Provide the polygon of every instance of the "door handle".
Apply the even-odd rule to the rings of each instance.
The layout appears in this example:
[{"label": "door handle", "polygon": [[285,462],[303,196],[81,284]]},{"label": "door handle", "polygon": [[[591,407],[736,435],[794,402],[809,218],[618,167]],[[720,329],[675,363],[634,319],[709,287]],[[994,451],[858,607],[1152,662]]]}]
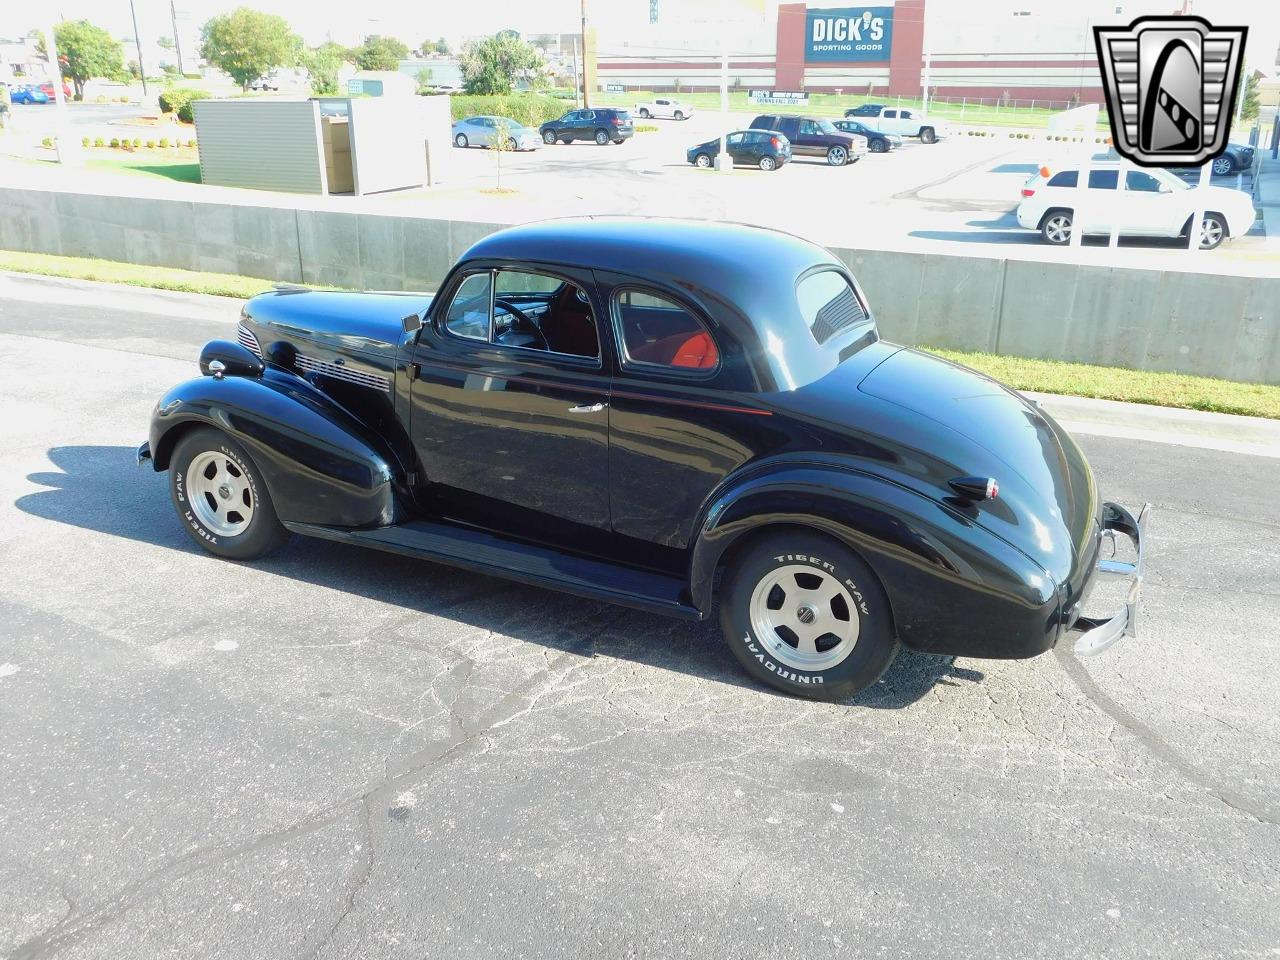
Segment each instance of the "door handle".
[{"label": "door handle", "polygon": [[570,413],[593,413],[602,411],[605,408],[606,404],[602,402],[598,402],[588,405],[579,405],[568,408]]}]

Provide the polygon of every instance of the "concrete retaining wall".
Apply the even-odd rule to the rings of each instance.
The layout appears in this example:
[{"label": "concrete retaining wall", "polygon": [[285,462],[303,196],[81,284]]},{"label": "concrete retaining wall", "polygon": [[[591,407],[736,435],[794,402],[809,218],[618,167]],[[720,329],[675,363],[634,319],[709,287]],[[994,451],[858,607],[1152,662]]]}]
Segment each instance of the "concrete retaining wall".
[{"label": "concrete retaining wall", "polygon": [[[1280,383],[1280,279],[917,253],[835,249],[864,285],[884,336],[897,342],[1206,375],[1245,381]],[[154,198],[125,198],[0,187],[0,248],[127,261],[136,263],[248,275],[275,280],[376,289],[434,289],[469,245],[503,225],[368,214]]]}]

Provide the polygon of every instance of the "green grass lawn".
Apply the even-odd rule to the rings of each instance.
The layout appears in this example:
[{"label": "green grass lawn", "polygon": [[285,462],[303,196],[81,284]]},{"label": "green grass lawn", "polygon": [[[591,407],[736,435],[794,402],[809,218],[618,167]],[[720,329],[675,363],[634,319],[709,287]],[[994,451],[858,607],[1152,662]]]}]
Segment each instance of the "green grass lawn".
[{"label": "green grass lawn", "polygon": [[[933,353],[981,371],[1017,389],[1268,418],[1280,419],[1280,386],[1229,381],[1197,376],[948,350],[934,349]],[[250,277],[136,265],[112,261],[0,250],[0,270],[116,283],[167,290],[245,298],[272,288],[272,281]]]},{"label": "green grass lawn", "polygon": [[85,158],[86,169],[126,173],[190,183],[201,183],[199,162],[188,157],[168,156],[159,151],[132,153],[116,151],[108,155],[92,154]]}]

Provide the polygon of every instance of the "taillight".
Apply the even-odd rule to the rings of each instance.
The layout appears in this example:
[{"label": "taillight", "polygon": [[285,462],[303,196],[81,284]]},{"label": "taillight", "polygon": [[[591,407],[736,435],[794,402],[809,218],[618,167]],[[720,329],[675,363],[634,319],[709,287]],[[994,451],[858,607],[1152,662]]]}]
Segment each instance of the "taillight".
[{"label": "taillight", "polygon": [[1021,191],[1021,195],[1025,198],[1028,198],[1033,196],[1036,191],[1032,188],[1023,187]]},{"label": "taillight", "polygon": [[614,126],[618,126],[622,124],[622,118],[614,115],[613,122]]},{"label": "taillight", "polygon": [[775,148],[780,148],[780,142],[777,137],[772,137],[770,143]]}]

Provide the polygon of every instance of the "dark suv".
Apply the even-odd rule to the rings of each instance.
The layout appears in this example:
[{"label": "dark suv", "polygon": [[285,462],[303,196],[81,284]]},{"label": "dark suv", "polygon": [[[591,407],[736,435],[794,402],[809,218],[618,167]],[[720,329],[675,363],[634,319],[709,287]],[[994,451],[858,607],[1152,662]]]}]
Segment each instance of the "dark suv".
[{"label": "dark suv", "polygon": [[553,144],[558,141],[567,144],[574,140],[589,140],[601,145],[611,143],[620,144],[635,134],[629,111],[612,108],[593,108],[570,111],[559,119],[542,124],[539,129],[544,143]]},{"label": "dark suv", "polygon": [[844,113],[845,118],[856,117],[878,117],[885,106],[884,104],[874,103],[865,103],[857,107],[848,109]]},{"label": "dark suv", "polygon": [[866,140],[861,137],[855,138],[836,129],[830,121],[825,119],[790,115],[762,115],[756,117],[751,124],[752,128],[780,131],[791,143],[793,156],[825,157],[829,165],[838,167],[859,159],[866,153]]}]

